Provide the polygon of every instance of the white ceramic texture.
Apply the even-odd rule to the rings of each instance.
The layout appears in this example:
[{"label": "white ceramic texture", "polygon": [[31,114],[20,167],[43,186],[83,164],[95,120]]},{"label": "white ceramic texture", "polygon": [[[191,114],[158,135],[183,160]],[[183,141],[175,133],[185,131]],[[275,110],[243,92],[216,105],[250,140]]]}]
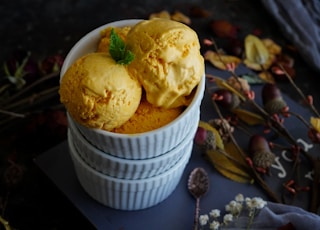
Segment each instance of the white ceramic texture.
[{"label": "white ceramic texture", "polygon": [[[104,174],[121,179],[142,179],[152,177],[160,174],[171,168],[184,154],[189,154],[192,150],[194,135],[189,135],[180,143],[176,147],[170,151],[157,157],[140,160],[133,160],[116,157],[101,151],[92,145],[84,138],[70,119],[69,120],[69,126],[68,137],[74,144],[75,148],[84,161],[91,167]],[[195,133],[193,129],[191,133]],[[194,129],[198,128],[195,125]]]},{"label": "white ceramic texture", "polygon": [[175,165],[165,172],[157,176],[145,179],[133,180],[120,179],[108,176],[95,170],[85,163],[85,162],[76,151],[73,143],[69,140],[69,150],[74,166],[77,177],[84,190],[95,200],[102,204],[115,209],[124,210],[139,210],[155,206],[167,198],[176,188],[181,178],[183,172],[190,158],[191,152],[184,155]]},{"label": "white ceramic texture", "polygon": [[[192,135],[193,130],[195,123],[197,126],[200,118],[200,105],[203,97],[205,86],[205,74],[201,80],[197,88],[193,99],[191,103],[179,117],[170,123],[158,129],[152,131],[139,134],[119,134],[98,129],[94,129],[83,126],[75,121],[76,126],[89,142],[104,152],[108,153],[117,157],[129,159],[143,159],[152,158],[164,154],[172,149],[186,137],[186,135]],[[97,46],[100,36],[100,31],[108,27],[115,27],[132,26],[141,20],[123,20],[104,25],[94,30],[86,35],[76,43],[67,56],[62,67],[61,78],[69,66],[78,58],[90,52],[94,52]]]}]

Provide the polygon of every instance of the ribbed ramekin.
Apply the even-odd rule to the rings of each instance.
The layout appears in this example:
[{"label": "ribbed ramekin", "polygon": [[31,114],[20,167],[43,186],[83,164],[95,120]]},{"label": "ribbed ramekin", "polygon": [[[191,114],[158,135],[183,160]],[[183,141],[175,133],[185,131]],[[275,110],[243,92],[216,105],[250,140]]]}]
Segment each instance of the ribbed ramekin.
[{"label": "ribbed ramekin", "polygon": [[[198,124],[200,117],[200,106],[203,96],[205,88],[205,75],[203,75],[194,95],[193,99],[190,104],[182,113],[178,118],[166,125],[158,129],[144,133],[134,134],[120,134],[98,129],[89,128],[82,125],[75,121],[74,122],[80,131],[90,143],[104,152],[117,157],[128,159],[146,159],[159,156],[173,149],[188,135],[192,135],[194,131],[193,129],[195,124]],[[61,70],[61,78],[72,63],[82,56],[90,52],[94,52],[97,48],[98,42],[100,38],[100,33],[104,28],[111,27],[133,26],[141,20],[123,20],[104,25],[90,32],[77,42],[67,55]]]},{"label": "ribbed ramekin", "polygon": [[[140,160],[133,160],[116,157],[100,150],[89,143],[78,130],[71,120],[69,120],[69,126],[68,137],[69,141],[73,142],[76,150],[83,159],[89,166],[102,173],[110,176],[122,179],[142,179],[152,177],[162,173],[169,169],[184,155],[192,151],[193,141],[194,135],[189,135],[180,143],[174,148],[168,152],[157,157]],[[198,128],[194,125],[194,129]],[[195,133],[193,129],[191,133]]]},{"label": "ribbed ramekin", "polygon": [[172,167],[163,173],[151,178],[134,180],[120,179],[108,176],[97,171],[89,166],[80,156],[74,147],[73,143],[69,140],[69,150],[77,177],[84,190],[95,200],[102,204],[115,209],[124,210],[139,210],[155,206],[164,200],[174,191],[178,184],[191,155],[191,151],[187,153]]}]

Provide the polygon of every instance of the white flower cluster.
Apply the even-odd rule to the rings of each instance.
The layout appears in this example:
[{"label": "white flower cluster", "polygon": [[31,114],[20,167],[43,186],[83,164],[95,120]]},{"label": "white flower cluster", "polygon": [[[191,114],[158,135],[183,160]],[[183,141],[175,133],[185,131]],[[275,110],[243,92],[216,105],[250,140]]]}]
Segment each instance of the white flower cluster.
[{"label": "white flower cluster", "polygon": [[225,207],[226,214],[222,217],[222,222],[220,221],[221,211],[217,209],[212,210],[207,214],[200,215],[199,220],[200,229],[204,229],[209,226],[209,230],[219,230],[222,226],[225,230],[229,224],[237,220],[244,211],[247,211],[249,219],[248,226],[252,223],[255,216],[258,212],[260,210],[266,206],[267,202],[263,200],[263,199],[259,197],[249,198],[248,197],[244,198],[243,194],[238,194],[235,199],[229,202]]}]

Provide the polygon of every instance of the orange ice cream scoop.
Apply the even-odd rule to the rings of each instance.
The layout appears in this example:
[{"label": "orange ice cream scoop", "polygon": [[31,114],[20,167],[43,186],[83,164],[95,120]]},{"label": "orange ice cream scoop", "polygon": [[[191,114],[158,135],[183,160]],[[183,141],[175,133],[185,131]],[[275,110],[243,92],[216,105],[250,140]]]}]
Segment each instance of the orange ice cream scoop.
[{"label": "orange ice cream scoop", "polygon": [[67,110],[76,121],[85,126],[93,128],[100,128],[106,130],[111,130],[122,125],[134,114],[139,105],[141,98],[142,88],[138,80],[129,75],[125,66],[116,63],[108,53],[91,53],[80,58],[72,65],[69,68],[61,79],[59,92],[61,102],[65,105]]},{"label": "orange ice cream scoop", "polygon": [[147,132],[161,127],[169,123],[177,118],[183,111],[185,107],[180,107],[169,109],[165,109],[160,107],[156,107],[151,104],[143,97],[139,106],[135,114],[126,122],[121,126],[112,130],[113,132],[127,134],[131,134]]},{"label": "orange ice cream scoop", "polygon": [[166,19],[153,19],[151,20],[145,20],[132,27],[127,35],[126,40],[128,49],[134,53],[135,57],[133,61],[128,67],[130,74],[138,78],[146,92],[147,101],[156,106],[167,108],[174,108],[191,103],[186,98],[198,84],[204,72],[204,60],[200,52],[200,45],[196,32],[186,25],[179,22]]}]

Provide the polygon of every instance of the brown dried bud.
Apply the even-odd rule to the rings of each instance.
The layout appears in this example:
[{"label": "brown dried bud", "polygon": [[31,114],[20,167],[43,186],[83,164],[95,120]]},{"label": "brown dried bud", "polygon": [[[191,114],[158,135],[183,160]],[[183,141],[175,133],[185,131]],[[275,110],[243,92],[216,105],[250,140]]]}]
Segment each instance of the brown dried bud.
[{"label": "brown dried bud", "polygon": [[285,101],[283,100],[280,89],[274,84],[268,83],[266,83],[263,88],[262,91],[262,99],[265,110],[270,114],[274,114],[281,113],[287,105]]},{"label": "brown dried bud", "polygon": [[239,106],[241,102],[239,97],[235,94],[228,90],[224,89],[220,89],[216,91],[213,93],[217,96],[213,97],[217,104],[226,109],[231,110],[238,107]]},{"label": "brown dried bud", "polygon": [[275,155],[271,152],[269,145],[266,139],[262,136],[256,134],[251,137],[249,143],[249,153],[251,156],[254,166],[259,168],[268,169],[273,163],[275,159]]},{"label": "brown dried bud", "polygon": [[201,127],[198,127],[197,131],[196,132],[194,140],[196,144],[205,150],[215,150],[216,148],[216,139],[214,133],[211,131]]}]

